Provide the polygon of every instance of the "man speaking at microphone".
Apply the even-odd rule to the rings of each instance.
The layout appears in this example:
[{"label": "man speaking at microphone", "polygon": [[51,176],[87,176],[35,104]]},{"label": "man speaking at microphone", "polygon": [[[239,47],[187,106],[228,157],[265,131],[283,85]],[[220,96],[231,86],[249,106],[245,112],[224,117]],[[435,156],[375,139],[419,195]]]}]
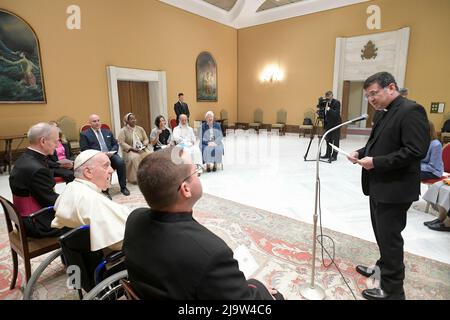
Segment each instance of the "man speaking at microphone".
[{"label": "man speaking at microphone", "polygon": [[[326,103],[324,119],[324,130],[326,131],[342,123],[340,113],[341,105],[339,101],[335,99],[333,99],[333,95],[332,91],[327,91],[325,94],[325,99]],[[330,133],[326,138],[327,147],[325,156],[321,156],[321,158],[330,158],[330,162],[337,160],[337,151],[333,149],[329,144],[331,143],[337,147],[339,147],[340,133],[340,128]]]},{"label": "man speaking at microphone", "polygon": [[369,196],[371,219],[373,229],[380,253],[380,257],[374,268],[358,265],[355,270],[366,277],[373,276],[378,266],[381,276],[379,288],[367,289],[362,292],[363,297],[371,300],[394,299],[405,299],[403,284],[405,276],[405,267],[403,261],[404,252],[403,247],[404,242],[401,233],[405,227],[407,219],[406,214],[413,201],[417,200],[420,193],[420,161],[425,157],[430,143],[428,122],[426,112],[422,106],[399,95],[397,83],[393,76],[385,71],[370,76],[364,83],[365,96],[374,109],[381,113],[375,123],[368,141],[365,147],[351,153],[347,158],[353,163],[359,163],[362,167],[362,186],[364,194]]}]

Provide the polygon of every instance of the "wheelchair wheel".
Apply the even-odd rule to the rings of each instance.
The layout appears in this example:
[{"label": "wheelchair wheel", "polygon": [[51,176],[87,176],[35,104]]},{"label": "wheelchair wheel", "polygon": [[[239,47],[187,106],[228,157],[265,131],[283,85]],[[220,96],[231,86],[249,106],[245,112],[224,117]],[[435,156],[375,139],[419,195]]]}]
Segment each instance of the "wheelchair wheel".
[{"label": "wheelchair wheel", "polygon": [[[51,281],[57,278],[61,272],[65,278],[64,268],[60,265],[54,264],[55,270],[49,270],[49,267],[53,261],[62,255],[62,249],[58,249],[53,252],[49,254],[35,270],[32,274],[24,290],[23,300],[35,300],[42,299],[42,295],[44,299],[55,299],[44,294],[39,294],[43,286],[41,283],[43,279],[41,279],[44,273]],[[47,287],[45,291],[49,293],[52,291]]]},{"label": "wheelchair wheel", "polygon": [[83,300],[117,300],[126,299],[125,291],[120,281],[122,279],[127,279],[128,275],[127,270],[123,270],[103,280],[90,291],[85,295]]}]

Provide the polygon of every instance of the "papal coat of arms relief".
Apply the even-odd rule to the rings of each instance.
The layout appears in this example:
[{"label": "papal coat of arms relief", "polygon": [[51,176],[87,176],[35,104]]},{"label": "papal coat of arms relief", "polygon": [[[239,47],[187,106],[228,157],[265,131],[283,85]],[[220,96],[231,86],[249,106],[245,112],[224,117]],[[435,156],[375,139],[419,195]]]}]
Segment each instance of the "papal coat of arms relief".
[{"label": "papal coat of arms relief", "polygon": [[377,56],[378,47],[377,49],[375,45],[370,39],[368,42],[361,51],[361,58],[362,60],[367,59],[375,59]]}]

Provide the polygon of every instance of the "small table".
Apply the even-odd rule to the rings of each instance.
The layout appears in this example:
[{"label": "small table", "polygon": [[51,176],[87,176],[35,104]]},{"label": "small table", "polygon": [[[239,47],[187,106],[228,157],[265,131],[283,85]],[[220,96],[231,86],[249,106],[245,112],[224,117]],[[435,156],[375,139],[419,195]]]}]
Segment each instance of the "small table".
[{"label": "small table", "polygon": [[0,173],[1,173],[5,172],[8,168],[8,172],[9,174],[11,170],[12,154],[12,141],[15,139],[21,139],[20,143],[19,141],[19,146],[27,136],[27,134],[22,134],[18,135],[0,136],[0,141],[5,141],[5,150],[4,157],[3,162],[4,160],[4,166],[3,171],[0,167]]}]

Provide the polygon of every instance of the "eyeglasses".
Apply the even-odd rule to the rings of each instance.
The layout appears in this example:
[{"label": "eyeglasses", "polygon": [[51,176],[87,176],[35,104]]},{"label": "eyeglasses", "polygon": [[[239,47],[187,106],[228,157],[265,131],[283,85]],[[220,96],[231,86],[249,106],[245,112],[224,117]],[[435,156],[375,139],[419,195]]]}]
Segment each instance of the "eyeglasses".
[{"label": "eyeglasses", "polygon": [[198,177],[200,177],[202,172],[203,172],[203,170],[201,166],[197,166],[196,170],[188,176],[187,177],[183,179],[179,186],[177,190],[178,191],[180,190],[183,183],[192,176],[196,174],[197,174]]},{"label": "eyeglasses", "polygon": [[363,96],[367,100],[374,97],[378,95],[382,90],[386,92],[387,88],[386,86],[385,88],[383,88],[379,90],[371,91]]}]

